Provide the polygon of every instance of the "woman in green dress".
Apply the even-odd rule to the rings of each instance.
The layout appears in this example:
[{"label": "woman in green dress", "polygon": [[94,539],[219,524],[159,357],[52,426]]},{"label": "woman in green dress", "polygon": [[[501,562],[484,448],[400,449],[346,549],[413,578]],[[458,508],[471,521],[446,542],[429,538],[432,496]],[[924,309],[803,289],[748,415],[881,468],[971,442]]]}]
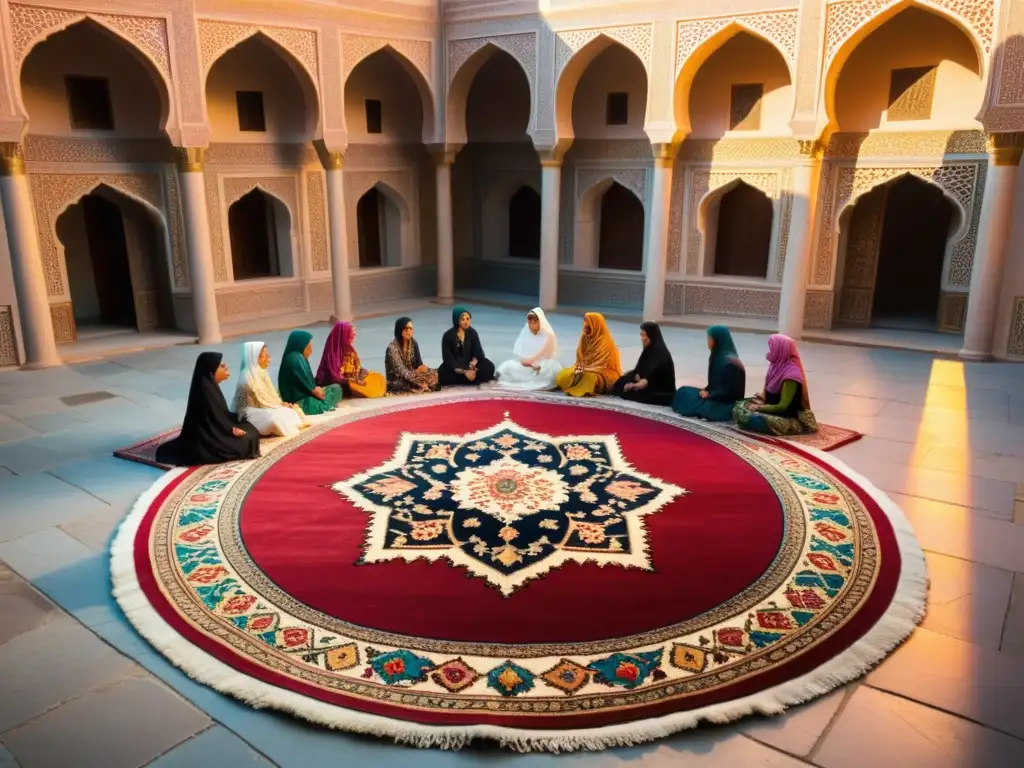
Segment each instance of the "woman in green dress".
[{"label": "woman in green dress", "polygon": [[690,386],[681,387],[676,391],[672,406],[675,411],[684,417],[697,417],[712,421],[731,421],[736,402],[743,399],[745,392],[745,369],[738,355],[731,333],[726,326],[716,325],[707,329],[707,342],[710,352],[706,387],[702,389]]},{"label": "woman in green dress", "polygon": [[806,375],[795,341],[786,335],[771,335],[768,342],[769,351],[766,356],[769,364],[764,391],[752,398],[736,404],[732,415],[738,427],[763,434],[785,436],[817,432],[818,426],[810,405]]},{"label": "woman in green dress", "polygon": [[333,410],[342,399],[343,393],[341,388],[337,383],[322,387],[316,385],[308,359],[312,353],[312,334],[306,331],[296,330],[289,335],[279,373],[279,390],[283,401],[297,404],[306,415],[322,414]]}]

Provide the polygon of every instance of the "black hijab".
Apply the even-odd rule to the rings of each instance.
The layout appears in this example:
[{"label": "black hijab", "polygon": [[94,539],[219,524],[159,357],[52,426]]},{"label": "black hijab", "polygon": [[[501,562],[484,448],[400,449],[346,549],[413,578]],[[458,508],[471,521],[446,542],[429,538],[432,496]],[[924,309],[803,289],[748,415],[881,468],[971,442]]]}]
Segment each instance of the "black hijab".
[{"label": "black hijab", "polygon": [[643,322],[640,327],[650,339],[649,343],[643,350],[637,362],[634,372],[639,378],[648,380],[648,389],[656,393],[663,393],[675,390],[675,377],[674,362],[665,342],[659,325],[654,322]]}]

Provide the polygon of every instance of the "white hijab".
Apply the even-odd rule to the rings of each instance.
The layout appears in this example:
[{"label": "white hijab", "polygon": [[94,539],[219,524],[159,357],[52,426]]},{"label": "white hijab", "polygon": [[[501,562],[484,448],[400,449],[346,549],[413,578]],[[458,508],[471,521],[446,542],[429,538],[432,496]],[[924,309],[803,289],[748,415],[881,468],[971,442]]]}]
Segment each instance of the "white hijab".
[{"label": "white hijab", "polygon": [[265,344],[260,341],[243,343],[242,367],[237,387],[248,389],[253,395],[260,407],[267,408],[279,407],[283,405],[280,397],[268,373],[259,363],[259,358]]},{"label": "white hijab", "polygon": [[532,333],[528,321],[524,326],[513,348],[514,354],[521,359],[529,359],[534,357],[544,350],[550,339],[550,347],[545,358],[556,358],[558,351],[557,337],[543,310],[539,308],[535,308],[529,312],[537,316],[540,326],[536,335]]}]

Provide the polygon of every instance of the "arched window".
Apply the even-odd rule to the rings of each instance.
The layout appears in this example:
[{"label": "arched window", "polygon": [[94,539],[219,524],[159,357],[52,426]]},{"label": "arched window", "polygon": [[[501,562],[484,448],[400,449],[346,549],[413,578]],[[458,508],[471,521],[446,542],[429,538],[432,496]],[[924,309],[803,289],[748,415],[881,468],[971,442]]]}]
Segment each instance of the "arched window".
[{"label": "arched window", "polygon": [[531,187],[523,186],[510,198],[508,215],[509,223],[509,255],[514,258],[539,259],[540,253],[541,213],[541,196]]}]

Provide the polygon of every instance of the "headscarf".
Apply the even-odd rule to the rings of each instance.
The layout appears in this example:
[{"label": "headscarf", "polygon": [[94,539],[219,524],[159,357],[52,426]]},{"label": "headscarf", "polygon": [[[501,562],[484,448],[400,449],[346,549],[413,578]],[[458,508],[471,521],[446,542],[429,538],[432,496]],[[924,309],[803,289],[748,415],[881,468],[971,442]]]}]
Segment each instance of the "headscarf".
[{"label": "headscarf", "polygon": [[226,441],[233,439],[232,430],[234,426],[223,392],[214,377],[223,357],[220,352],[202,352],[197,358],[192,377],[183,424],[180,435],[182,442],[191,443],[202,439],[215,441],[221,436]]},{"label": "headscarf", "polygon": [[527,321],[520,333],[514,345],[513,350],[514,355],[520,359],[532,359],[545,350],[546,345],[550,344],[547,359],[553,359],[557,357],[558,349],[557,337],[543,310],[539,308],[534,308],[528,313],[536,316],[540,325],[537,334],[533,334]]},{"label": "headscarf", "polygon": [[472,318],[471,312],[466,308],[462,306],[455,306],[452,311],[452,323],[453,327],[458,327],[462,314],[467,314]]},{"label": "headscarf", "polygon": [[734,365],[743,369],[731,332],[726,326],[717,325],[707,328],[707,335],[715,342],[709,356],[708,373],[708,386],[721,375],[726,365]]},{"label": "headscarf", "polygon": [[274,386],[267,371],[259,363],[259,357],[266,344],[260,341],[243,343],[242,367],[236,391],[236,404],[239,400],[238,393],[246,388],[255,402],[255,407],[264,408],[272,408],[284,406],[282,400]]},{"label": "headscarf", "polygon": [[765,380],[765,391],[775,393],[781,392],[784,381],[789,380],[802,384],[802,405],[804,410],[810,410],[809,396],[806,376],[796,343],[792,338],[779,334],[774,334],[768,338],[768,352],[766,356],[769,366]]},{"label": "headscarf", "polygon": [[586,313],[584,317],[584,327],[590,326],[591,334],[582,333],[577,348],[576,359],[577,365],[593,372],[599,372],[607,386],[611,386],[622,374],[619,351],[613,339],[603,316],[598,313]]},{"label": "headscarf", "polygon": [[278,384],[281,399],[290,402],[297,402],[310,396],[317,385],[313,377],[311,368],[304,353],[307,346],[311,343],[312,334],[302,330],[296,330],[291,332],[287,340],[278,376]]},{"label": "headscarf", "polygon": [[649,337],[649,344],[643,349],[633,372],[642,379],[647,379],[651,391],[659,393],[671,391],[675,392],[675,375],[674,362],[665,342],[659,325],[655,322],[643,322],[640,327]]},{"label": "headscarf", "polygon": [[337,322],[327,336],[318,370],[316,374],[316,383],[321,386],[344,383],[345,378],[341,372],[346,357],[355,351],[352,345],[353,327],[351,323],[345,322]]}]

